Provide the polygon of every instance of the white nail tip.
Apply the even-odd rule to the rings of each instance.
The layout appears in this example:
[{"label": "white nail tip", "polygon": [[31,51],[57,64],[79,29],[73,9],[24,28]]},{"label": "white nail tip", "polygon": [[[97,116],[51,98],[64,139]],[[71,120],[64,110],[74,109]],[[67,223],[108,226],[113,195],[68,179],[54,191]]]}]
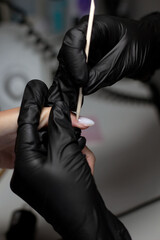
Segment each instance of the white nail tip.
[{"label": "white nail tip", "polygon": [[86,126],[92,126],[96,123],[94,121],[88,118],[82,117],[81,116],[78,120],[80,123]]}]

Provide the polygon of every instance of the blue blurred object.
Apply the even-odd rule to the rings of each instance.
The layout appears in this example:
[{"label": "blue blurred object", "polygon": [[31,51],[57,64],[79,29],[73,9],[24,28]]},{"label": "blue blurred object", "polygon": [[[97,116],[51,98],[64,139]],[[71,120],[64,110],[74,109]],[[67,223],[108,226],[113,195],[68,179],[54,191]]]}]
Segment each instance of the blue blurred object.
[{"label": "blue blurred object", "polygon": [[51,30],[52,30],[54,34],[61,34],[65,32],[66,28],[66,24],[67,10],[66,12],[67,6],[67,1],[65,0],[50,0],[48,5],[49,9],[49,13],[51,25]]}]

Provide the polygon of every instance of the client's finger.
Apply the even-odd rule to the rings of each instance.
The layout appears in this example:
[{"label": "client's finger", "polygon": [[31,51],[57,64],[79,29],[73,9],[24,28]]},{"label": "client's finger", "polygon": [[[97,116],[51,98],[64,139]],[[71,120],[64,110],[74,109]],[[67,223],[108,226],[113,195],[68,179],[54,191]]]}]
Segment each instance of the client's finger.
[{"label": "client's finger", "polygon": [[[82,117],[81,117],[77,120],[76,116],[75,114],[71,112],[70,115],[73,128],[74,127],[76,127],[82,129],[87,129],[89,127],[94,125],[94,121],[88,118]],[[48,121],[51,108],[52,107],[44,107],[42,110],[40,118],[40,122],[38,128],[39,129],[41,129],[43,127],[48,126]]]},{"label": "client's finger", "polygon": [[82,153],[86,156],[86,159],[91,170],[92,175],[94,172],[95,163],[96,159],[92,151],[86,146],[85,146],[83,150],[82,149]]}]

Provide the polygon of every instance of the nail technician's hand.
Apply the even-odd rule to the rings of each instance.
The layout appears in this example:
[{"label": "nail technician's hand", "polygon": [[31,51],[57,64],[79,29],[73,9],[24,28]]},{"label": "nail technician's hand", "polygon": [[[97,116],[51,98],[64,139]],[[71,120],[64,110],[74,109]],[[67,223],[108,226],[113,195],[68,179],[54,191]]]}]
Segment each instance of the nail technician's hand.
[{"label": "nail technician's hand", "polygon": [[[19,107],[18,107],[16,108],[15,108],[3,111],[0,111],[0,168],[8,168],[6,169],[14,168],[15,154],[14,152],[16,135],[17,131],[17,121],[19,114]],[[85,118],[80,118],[78,122],[75,114],[71,113],[71,116],[72,126],[82,129],[85,129],[94,124],[94,122],[89,119]],[[38,129],[44,128],[44,127],[48,126],[48,120],[51,108],[52,107],[44,107],[42,110],[39,124]]]},{"label": "nail technician's hand", "polygon": [[[113,84],[124,77],[127,77],[144,81],[147,81],[151,77],[155,70],[160,67],[160,13],[154,13],[149,15],[138,21],[123,18],[103,16],[96,16],[95,15],[91,41],[88,64],[86,64],[85,48],[86,42],[86,35],[88,20],[87,18],[83,18],[78,26],[72,29],[66,33],[61,49],[58,56],[59,64],[59,75],[61,75],[60,84],[69,97],[73,91],[68,90],[67,85],[70,85],[69,90],[72,84],[74,90],[81,86],[83,87],[83,94],[86,95],[93,93],[99,89]],[[75,95],[72,101],[77,101],[75,91]]]},{"label": "nail technician's hand", "polygon": [[64,101],[64,102],[68,104],[70,111],[76,111],[78,98],[79,91],[79,87],[72,82],[68,73],[65,69],[65,68],[62,63],[61,65],[59,65],[59,66],[53,81],[52,85],[49,90],[48,101],[48,105],[51,106],[52,106],[53,102],[54,101],[59,99]]},{"label": "nail technician's hand", "polygon": [[38,126],[40,117],[40,113],[47,96],[47,87],[41,82],[30,82],[25,91],[18,123],[18,129],[16,145],[16,155],[15,168],[11,182],[11,187],[13,191],[27,202],[45,218],[65,240],[96,240],[100,239],[105,240],[129,240],[131,239],[127,231],[121,222],[111,213],[107,210],[95,184],[91,171],[84,154],[82,154],[81,149],[76,137],[75,132],[71,124],[69,108],[66,103],[59,101],[54,103],[50,114],[48,128],[48,135],[39,135]]}]

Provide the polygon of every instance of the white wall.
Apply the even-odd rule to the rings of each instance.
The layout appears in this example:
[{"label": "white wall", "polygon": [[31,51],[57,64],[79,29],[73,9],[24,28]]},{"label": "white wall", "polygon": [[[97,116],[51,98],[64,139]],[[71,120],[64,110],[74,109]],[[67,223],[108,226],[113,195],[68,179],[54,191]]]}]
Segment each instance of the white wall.
[{"label": "white wall", "polygon": [[[81,114],[86,115],[94,119],[96,123],[94,127],[90,128],[85,134],[88,140],[88,144],[95,153],[97,160],[96,165],[95,176],[98,185],[107,205],[113,212],[118,214],[154,198],[160,196],[160,192],[159,188],[160,182],[159,172],[160,166],[160,119],[154,106],[149,106],[141,104],[134,104],[108,99],[104,100],[99,92],[94,95],[86,97],[84,103]],[[134,96],[150,96],[150,92],[147,87],[136,81],[124,80],[111,87],[113,89],[128,93]]]}]

